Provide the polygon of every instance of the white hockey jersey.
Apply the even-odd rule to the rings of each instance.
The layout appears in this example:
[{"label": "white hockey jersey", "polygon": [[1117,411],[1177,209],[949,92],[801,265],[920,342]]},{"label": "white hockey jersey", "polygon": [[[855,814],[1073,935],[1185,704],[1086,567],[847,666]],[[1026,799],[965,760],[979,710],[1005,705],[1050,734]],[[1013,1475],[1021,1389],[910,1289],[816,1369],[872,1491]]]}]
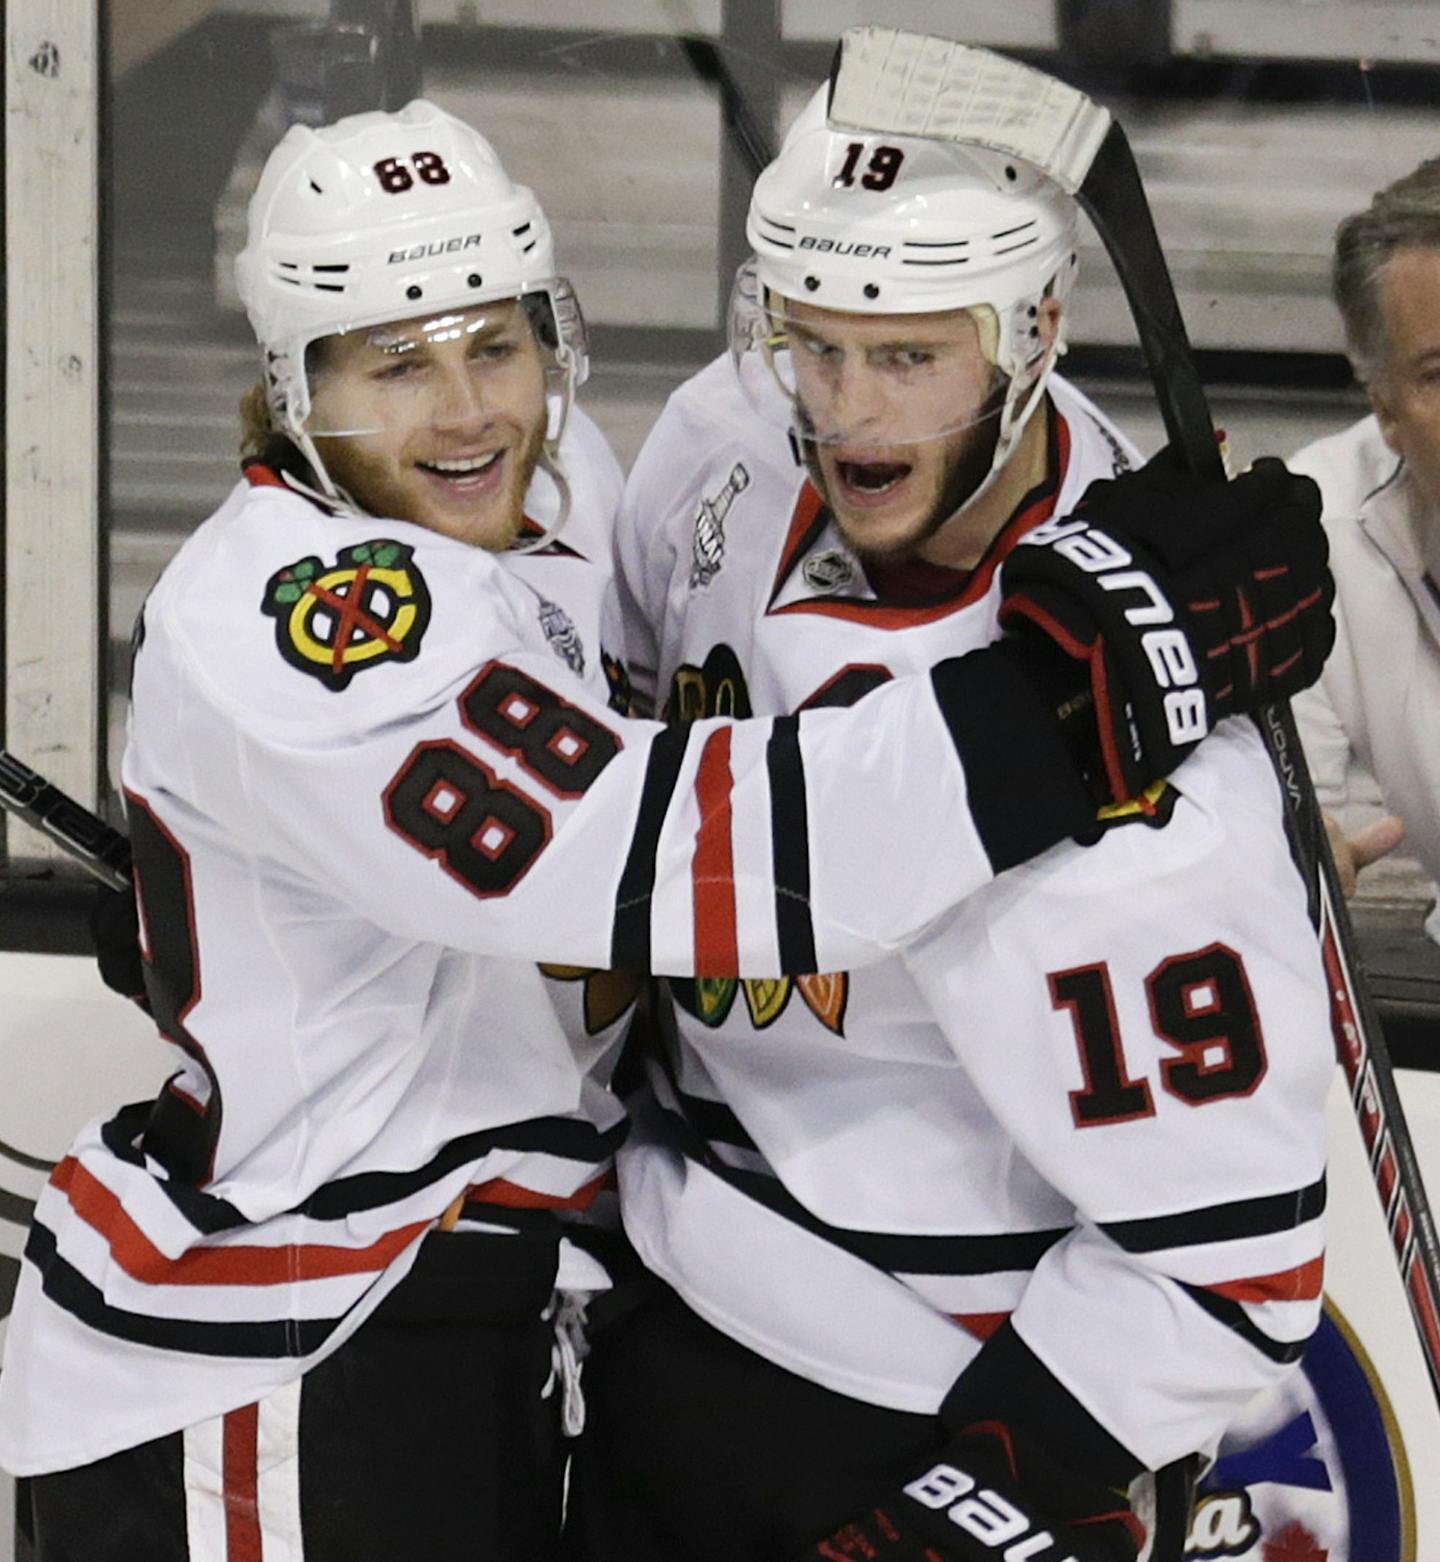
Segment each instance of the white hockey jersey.
[{"label": "white hockey jersey", "polygon": [[[124,768],[152,1002],[180,1063],[159,1097],[85,1129],[39,1198],[0,1375],[0,1464],[20,1474],[70,1467],[252,1402],[338,1347],[406,1273],[422,1237],[462,1192],[492,1210],[585,1207],[603,1178],[623,1125],[604,1081],[617,1018],[636,983],[606,972],[778,972],[782,943],[800,938],[828,965],[877,960],[993,874],[983,831],[970,821],[962,746],[928,676],[897,685],[863,713],[820,711],[800,722],[704,723],[681,732],[619,719],[609,707],[601,621],[618,472],[592,425],[567,434],[575,513],[562,540],[540,552],[497,557],[408,523],[333,512],[259,467],[181,549],[147,601],[135,664],[131,728]],[[809,829],[831,838],[855,824],[867,842],[832,870],[806,847]],[[901,747],[918,761],[909,783],[890,760]]]},{"label": "white hockey jersey", "polygon": [[[891,960],[862,969],[784,980],[674,982],[676,1031],[649,1110],[620,1154],[622,1212],[641,1257],[710,1322],[769,1359],[842,1393],[903,1410],[933,1413],[955,1378],[1006,1318],[1061,1384],[1138,1459],[1155,1468],[1213,1440],[1238,1408],[1297,1357],[1318,1316],[1323,1245],[1324,1098],[1333,1063],[1321,964],[1283,833],[1280,799],[1256,733],[1231,721],[1140,805],[1114,813],[1093,845],[1064,844],[1002,875]],[[783,433],[747,407],[720,361],[673,396],[633,470],[618,528],[618,569],[633,676],[679,716],[780,712],[854,701],[921,667],[996,638],[997,563],[1027,528],[1071,509],[1090,482],[1128,463],[1130,447],[1071,386],[1052,382],[1051,483],[1030,494],[969,579],[880,596],[798,469]],[[820,861],[858,865],[869,851],[869,825],[859,812],[831,837],[811,836]],[[902,742],[890,762],[922,776],[926,758]],[[843,795],[849,780],[837,767],[827,785]]]}]

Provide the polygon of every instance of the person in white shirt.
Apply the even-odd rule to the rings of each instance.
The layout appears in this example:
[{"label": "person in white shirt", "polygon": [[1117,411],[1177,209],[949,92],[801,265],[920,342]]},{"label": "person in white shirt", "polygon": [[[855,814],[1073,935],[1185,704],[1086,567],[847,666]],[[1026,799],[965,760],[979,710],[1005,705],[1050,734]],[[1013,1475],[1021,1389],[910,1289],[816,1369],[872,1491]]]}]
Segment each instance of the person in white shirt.
[{"label": "person in white shirt", "polygon": [[[1340,874],[1352,885],[1355,871],[1403,841],[1433,881],[1440,878],[1440,158],[1433,159],[1376,193],[1368,207],[1346,219],[1337,230],[1332,287],[1342,316],[1352,361],[1369,394],[1373,412],[1350,429],[1308,445],[1294,457],[1293,468],[1313,476],[1320,486],[1337,590],[1337,642],[1319,683],[1295,701],[1296,716],[1321,805],[1333,811],[1346,801],[1346,776],[1353,759],[1373,774],[1389,815],[1348,841],[1333,824],[1329,830]],[[1425,925],[1430,937],[1440,943],[1440,908],[1432,907]]]}]

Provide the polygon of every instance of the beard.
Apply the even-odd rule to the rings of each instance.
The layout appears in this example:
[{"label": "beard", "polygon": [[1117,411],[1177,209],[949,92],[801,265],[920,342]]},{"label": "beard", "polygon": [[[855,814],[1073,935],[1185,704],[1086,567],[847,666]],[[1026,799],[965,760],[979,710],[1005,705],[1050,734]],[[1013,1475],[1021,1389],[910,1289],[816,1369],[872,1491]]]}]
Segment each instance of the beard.
[{"label": "beard", "polygon": [[426,481],[407,463],[396,464],[387,453],[368,449],[363,438],[341,437],[326,441],[337,448],[321,452],[329,477],[348,500],[372,517],[400,520],[480,545],[491,551],[505,551],[519,535],[523,527],[525,497],[544,448],[546,426],[543,419],[531,427],[522,441],[508,446],[505,457],[508,467],[503,487],[476,505],[473,518],[488,533],[484,541],[466,535],[464,508],[443,505],[423,487]]},{"label": "beard", "polygon": [[[947,453],[939,492],[929,511],[908,526],[902,534],[883,541],[866,542],[852,537],[842,524],[848,542],[859,558],[893,562],[917,551],[970,502],[990,478],[1009,381],[996,370],[996,384],[976,415],[969,431],[971,436],[958,448]],[[808,435],[804,411],[797,406],[797,419],[802,425],[794,439],[811,481],[832,515],[836,515],[834,500],[818,454],[817,442]]]}]

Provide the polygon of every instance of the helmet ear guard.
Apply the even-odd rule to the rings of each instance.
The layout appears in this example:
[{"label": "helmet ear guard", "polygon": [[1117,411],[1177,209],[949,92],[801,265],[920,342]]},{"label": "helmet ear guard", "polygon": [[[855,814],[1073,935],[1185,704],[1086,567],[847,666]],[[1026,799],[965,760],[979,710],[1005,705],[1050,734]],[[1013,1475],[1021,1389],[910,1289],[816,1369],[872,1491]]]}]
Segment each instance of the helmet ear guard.
[{"label": "helmet ear guard", "polygon": [[397,112],[352,115],[320,130],[294,125],[271,153],[250,206],[248,242],[236,261],[237,287],[265,356],[264,383],[274,425],[296,442],[330,496],[340,498],[306,427],[313,407],[307,351],[319,338],[511,299],[519,300],[547,361],[544,460],[553,476],[558,473],[558,448],[576,388],[588,375],[588,348],[583,316],[568,281],[556,274],[550,227],[531,190],[511,182],[491,144],[473,128],[422,99]]}]

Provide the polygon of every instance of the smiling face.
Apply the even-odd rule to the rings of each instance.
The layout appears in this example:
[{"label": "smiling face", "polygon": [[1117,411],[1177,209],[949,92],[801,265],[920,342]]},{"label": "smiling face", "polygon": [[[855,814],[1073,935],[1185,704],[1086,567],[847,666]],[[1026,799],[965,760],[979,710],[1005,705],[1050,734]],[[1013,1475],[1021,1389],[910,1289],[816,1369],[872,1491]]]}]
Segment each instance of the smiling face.
[{"label": "smiling face", "polygon": [[317,344],[310,416],[306,423],[332,480],[372,515],[403,519],[494,552],[507,548],[522,527],[524,497],[542,449],[546,426],[545,363],[525,311],[517,301],[509,300],[460,311],[414,318],[328,337]]},{"label": "smiling face", "polygon": [[1388,351],[1383,373],[1371,384],[1370,393],[1382,433],[1390,447],[1405,459],[1412,477],[1427,506],[1432,526],[1440,524],[1440,248],[1413,246],[1398,250],[1386,264],[1380,293]]},{"label": "smiling face", "polygon": [[960,504],[986,474],[998,431],[999,391],[1004,382],[985,355],[974,315],[966,309],[911,315],[872,315],[826,310],[787,301],[784,320],[793,385],[817,481],[841,531],[858,552],[891,556],[914,549]]}]

